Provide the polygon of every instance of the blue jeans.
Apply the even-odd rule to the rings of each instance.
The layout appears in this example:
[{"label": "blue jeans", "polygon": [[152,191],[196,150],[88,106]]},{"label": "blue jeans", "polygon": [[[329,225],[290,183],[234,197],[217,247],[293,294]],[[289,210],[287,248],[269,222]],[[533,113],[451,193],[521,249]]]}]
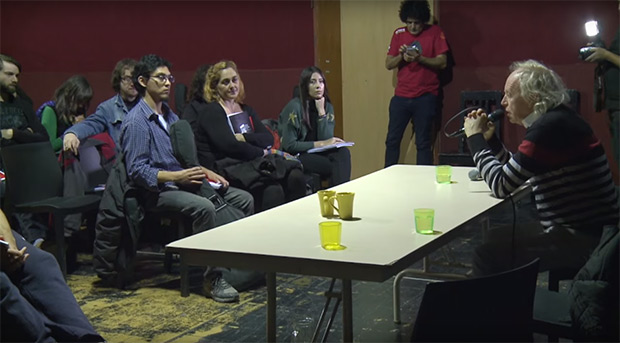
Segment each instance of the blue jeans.
[{"label": "blue jeans", "polygon": [[405,129],[410,121],[414,124],[415,134],[415,142],[417,150],[417,165],[433,165],[432,146],[432,136],[434,121],[437,109],[437,96],[429,93],[414,98],[407,98],[398,96],[394,96],[391,100],[389,107],[389,118],[388,131],[386,139],[385,167],[398,163],[400,152],[400,146]]},{"label": "blue jeans", "polygon": [[105,341],[93,328],[84,314],[66,283],[54,256],[29,244],[22,236],[13,231],[19,249],[26,247],[26,252],[30,255],[21,268],[9,274],[0,271],[1,296],[0,301],[2,311],[1,315],[2,333],[0,341],[63,342],[100,342]]}]

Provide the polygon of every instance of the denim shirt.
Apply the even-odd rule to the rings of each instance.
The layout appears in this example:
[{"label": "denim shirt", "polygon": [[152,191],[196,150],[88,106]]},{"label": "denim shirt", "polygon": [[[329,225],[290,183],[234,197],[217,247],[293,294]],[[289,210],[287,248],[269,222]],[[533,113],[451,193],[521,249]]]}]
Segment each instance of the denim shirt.
[{"label": "denim shirt", "polygon": [[119,93],[111,98],[103,102],[99,105],[94,113],[81,122],[70,127],[65,133],[73,133],[81,140],[100,133],[107,131],[113,140],[116,146],[116,153],[120,152],[120,139],[121,125],[128,111],[128,110]]},{"label": "denim shirt", "polygon": [[[157,181],[157,175],[159,171],[178,171],[183,169],[173,154],[173,150],[168,130],[161,123],[158,116],[142,98],[127,115],[121,127],[120,141],[125,158],[125,163],[129,177],[136,185],[155,192],[177,187],[171,182],[159,185]],[[179,117],[172,112],[165,102],[162,106],[164,120],[169,128]]]}]

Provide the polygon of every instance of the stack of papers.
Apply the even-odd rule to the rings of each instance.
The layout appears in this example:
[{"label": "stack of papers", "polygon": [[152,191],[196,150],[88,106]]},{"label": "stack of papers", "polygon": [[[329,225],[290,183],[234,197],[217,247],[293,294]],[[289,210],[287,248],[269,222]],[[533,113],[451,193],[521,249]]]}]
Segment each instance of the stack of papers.
[{"label": "stack of papers", "polygon": [[343,143],[338,143],[316,148],[310,149],[306,152],[311,153],[315,153],[325,151],[331,149],[352,146],[356,143],[352,142],[341,142]]}]

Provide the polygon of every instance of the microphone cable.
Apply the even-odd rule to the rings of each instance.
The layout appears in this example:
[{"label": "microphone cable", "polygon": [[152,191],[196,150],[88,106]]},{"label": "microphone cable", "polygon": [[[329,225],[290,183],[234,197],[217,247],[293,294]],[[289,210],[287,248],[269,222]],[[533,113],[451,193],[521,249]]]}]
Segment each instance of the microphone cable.
[{"label": "microphone cable", "polygon": [[446,129],[451,122],[457,118],[462,116],[465,113],[469,111],[475,110],[481,107],[477,106],[472,106],[464,109],[459,112],[453,116],[448,120],[444,126],[443,131],[443,132],[445,136],[450,138],[454,137],[458,134],[461,129],[461,128],[449,134],[446,131]]}]

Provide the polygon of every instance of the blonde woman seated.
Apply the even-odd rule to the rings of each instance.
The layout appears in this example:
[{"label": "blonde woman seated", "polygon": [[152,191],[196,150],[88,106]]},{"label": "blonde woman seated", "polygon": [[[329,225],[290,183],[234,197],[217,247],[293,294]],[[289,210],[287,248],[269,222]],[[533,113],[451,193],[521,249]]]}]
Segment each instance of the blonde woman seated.
[{"label": "blonde woman seated", "polygon": [[[257,209],[264,210],[304,196],[306,188],[304,176],[299,162],[287,154],[286,159],[281,151],[270,149],[273,144],[273,136],[261,122],[256,112],[243,102],[245,96],[244,87],[235,63],[231,61],[221,61],[210,67],[203,66],[198,69],[192,82],[190,93],[193,98],[185,108],[182,118],[191,123],[194,132],[199,162],[205,167],[214,170],[228,179],[233,186],[247,190],[253,195]],[[286,168],[284,173],[273,173],[273,177],[258,173],[255,167],[270,155],[278,155],[268,160]],[[234,125],[236,116],[247,119],[240,125]]]},{"label": "blonde woman seated", "polygon": [[347,147],[335,148],[316,153],[307,153],[308,150],[333,144],[344,142],[341,138],[334,137],[335,116],[333,107],[329,100],[325,78],[322,71],[318,67],[312,66],[304,69],[301,74],[299,85],[299,96],[292,99],[280,113],[278,130],[282,140],[282,150],[294,155],[298,154],[306,172],[319,174],[322,179],[329,179],[329,187],[350,181],[351,168],[350,153]]}]

